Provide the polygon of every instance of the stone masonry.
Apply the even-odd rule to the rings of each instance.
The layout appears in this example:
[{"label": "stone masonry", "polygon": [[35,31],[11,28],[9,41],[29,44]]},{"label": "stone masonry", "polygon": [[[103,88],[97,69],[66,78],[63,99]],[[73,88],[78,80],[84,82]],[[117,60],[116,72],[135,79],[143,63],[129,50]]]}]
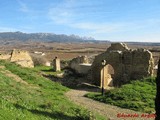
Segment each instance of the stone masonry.
[{"label": "stone masonry", "polygon": [[[153,68],[154,66],[152,54],[150,51],[143,49],[137,49],[135,50],[128,48],[126,44],[122,43],[113,43],[105,52],[95,57],[95,59],[91,67],[92,75],[92,79],[94,84],[97,85],[102,86],[102,79],[104,79],[104,85],[105,87],[110,86],[119,86],[131,80],[140,79],[144,77],[150,76],[153,75]],[[101,62],[102,60],[106,60],[106,64],[104,67]],[[104,77],[103,75],[104,72]]]},{"label": "stone masonry", "polygon": [[88,74],[88,72],[91,68],[91,64],[89,64],[89,61],[87,56],[79,56],[75,58],[70,61],[69,67],[74,70],[75,70],[76,73],[81,74]]},{"label": "stone masonry", "polygon": [[17,64],[21,65],[22,67],[26,67],[33,68],[34,66],[34,64],[31,57],[27,51],[14,49],[11,54],[10,62],[11,60],[11,62],[15,62]]},{"label": "stone masonry", "polygon": [[55,57],[54,61],[53,59],[53,66],[55,71],[61,71],[60,63],[60,59],[58,57]]}]

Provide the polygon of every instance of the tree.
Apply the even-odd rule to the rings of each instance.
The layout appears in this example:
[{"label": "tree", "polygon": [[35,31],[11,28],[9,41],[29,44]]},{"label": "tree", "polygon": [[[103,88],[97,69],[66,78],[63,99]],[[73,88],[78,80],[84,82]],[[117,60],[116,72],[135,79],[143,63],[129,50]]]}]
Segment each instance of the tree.
[{"label": "tree", "polygon": [[157,90],[155,102],[155,104],[156,116],[155,120],[160,120],[160,61],[159,59],[158,68],[156,80],[156,86],[157,88],[156,87]]}]

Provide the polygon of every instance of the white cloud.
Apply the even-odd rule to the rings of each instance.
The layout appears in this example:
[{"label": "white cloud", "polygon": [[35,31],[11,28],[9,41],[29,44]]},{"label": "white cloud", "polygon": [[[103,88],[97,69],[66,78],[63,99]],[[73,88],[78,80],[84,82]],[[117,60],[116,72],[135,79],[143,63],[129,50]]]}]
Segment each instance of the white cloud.
[{"label": "white cloud", "polygon": [[35,32],[37,31],[33,31],[36,29],[32,26],[25,25],[27,26],[23,25],[25,26],[18,26],[14,28],[15,27],[0,27],[0,32],[13,32],[17,31],[26,32]]},{"label": "white cloud", "polygon": [[[87,20],[89,19],[85,18],[82,20],[77,19],[77,16],[82,14],[75,13],[74,9],[76,5],[75,1],[73,0],[65,0],[64,2],[51,7],[48,13],[49,17],[53,23],[54,24],[63,25],[72,28],[76,29],[81,30],[81,33],[79,33],[80,35],[89,36],[96,37],[94,38],[101,39],[120,40],[124,41],[131,40],[135,41],[136,40],[145,41],[149,41],[151,40],[159,42],[158,38],[160,38],[159,32],[154,32],[159,30],[160,31],[160,20],[158,19],[150,18],[141,20],[127,21],[122,22],[118,21],[119,20],[113,22],[111,21],[102,22]],[[159,29],[157,30],[156,30],[158,25],[159,27]]]},{"label": "white cloud", "polygon": [[52,6],[49,10],[48,15],[49,17],[54,23],[59,24],[66,24],[72,22],[73,15],[74,15],[72,10],[70,9],[74,3],[74,0],[66,0],[60,4]]},{"label": "white cloud", "polygon": [[77,28],[91,31],[93,33],[106,33],[118,31],[123,27],[125,26],[122,24],[117,23],[119,24],[116,23],[99,23],[101,24],[97,23],[93,23],[89,22],[91,23],[88,22],[84,23],[86,22],[82,23],[81,22],[79,23],[71,24],[70,26]]},{"label": "white cloud", "polygon": [[73,9],[71,8],[77,5],[75,3],[73,0],[67,0],[62,3],[52,7],[52,8],[49,9],[48,15],[50,19],[51,19],[53,24],[64,25],[69,27],[83,30],[87,30],[93,33],[98,33],[96,34],[101,33],[112,32],[117,30],[122,26],[121,24],[107,23],[103,23],[87,22],[82,22],[76,18],[78,15],[78,13],[75,13]]},{"label": "white cloud", "polygon": [[19,7],[20,11],[25,12],[25,13],[29,12],[29,9],[25,3],[20,0],[17,0],[18,4],[19,2],[20,8]]},{"label": "white cloud", "polygon": [[12,32],[17,31],[19,30],[15,28],[5,27],[0,27],[0,32],[7,32],[5,31]]},{"label": "white cloud", "polygon": [[66,26],[73,28],[76,28],[82,30],[86,30],[90,32],[91,33],[97,34],[102,33],[108,33],[112,32],[123,31],[127,29],[125,28],[130,29],[134,27],[132,26],[136,27],[135,26],[133,23],[129,23],[111,22],[102,22],[100,23],[91,21],[87,22],[89,21],[85,18],[84,17],[83,22],[77,19],[78,13],[75,13],[74,9],[72,9],[76,6],[76,2],[73,0],[65,0],[65,1],[59,4],[53,6],[49,9],[48,14],[49,18],[51,19],[54,24],[58,24]]},{"label": "white cloud", "polygon": [[70,22],[70,19],[69,19],[72,14],[67,11],[63,10],[56,8],[58,9],[54,8],[52,9],[50,9],[49,14],[50,18],[56,23],[59,24],[65,24]]}]

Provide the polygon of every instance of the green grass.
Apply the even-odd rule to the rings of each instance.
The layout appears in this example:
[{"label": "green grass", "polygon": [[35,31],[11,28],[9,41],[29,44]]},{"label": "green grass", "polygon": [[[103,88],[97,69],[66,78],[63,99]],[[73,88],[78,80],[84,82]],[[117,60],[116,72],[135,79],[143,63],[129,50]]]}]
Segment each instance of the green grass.
[{"label": "green grass", "polygon": [[[91,116],[90,117],[90,112],[83,108],[74,104],[67,99],[64,95],[64,93],[68,91],[69,89],[63,86],[58,83],[53,82],[47,79],[40,75],[40,73],[38,69],[32,69],[22,68],[17,65],[2,61],[0,61],[0,63],[1,67],[2,65],[6,67],[5,69],[9,70],[20,77],[25,81],[29,83],[28,85],[16,81],[2,73],[3,69],[0,69],[0,119],[3,120],[49,120],[53,119],[60,120],[89,120]],[[101,120],[101,117],[97,118]]]},{"label": "green grass", "polygon": [[106,96],[103,96],[99,93],[90,93],[85,96],[91,98],[93,98],[92,99],[103,102],[109,104],[117,106],[124,108],[131,109],[137,111],[150,113],[154,112],[154,106],[155,108],[154,101],[156,93],[156,87],[155,78],[149,77],[151,78],[147,78],[140,80],[133,81],[129,84],[124,85],[120,88],[117,88],[106,92],[105,95]]},{"label": "green grass", "polygon": [[48,66],[37,66],[33,69],[38,72],[42,72],[48,75],[50,75],[57,76],[55,75],[63,72],[64,71],[61,71],[55,72],[53,68],[54,67]]}]

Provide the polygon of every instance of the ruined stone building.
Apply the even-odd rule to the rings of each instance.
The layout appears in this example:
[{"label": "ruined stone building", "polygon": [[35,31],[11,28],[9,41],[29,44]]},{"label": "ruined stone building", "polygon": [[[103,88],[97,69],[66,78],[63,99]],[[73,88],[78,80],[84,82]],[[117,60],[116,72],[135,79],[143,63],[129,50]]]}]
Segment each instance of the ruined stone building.
[{"label": "ruined stone building", "polygon": [[69,67],[74,70],[75,70],[76,73],[81,74],[88,74],[88,73],[91,68],[91,64],[89,64],[89,61],[87,56],[79,56],[75,58],[70,61]]},{"label": "ruined stone building", "polygon": [[29,51],[21,50],[14,49],[11,54],[10,62],[11,60],[11,62],[15,62],[17,64],[21,65],[23,67],[33,68],[34,66],[34,64],[30,55],[28,52]]},{"label": "ruined stone building", "polygon": [[12,50],[11,54],[4,54],[0,55],[0,59],[3,60],[9,60],[7,61],[13,62],[17,64],[22,66],[23,67],[33,68],[34,66],[34,64],[30,55],[28,51],[23,50],[19,50],[16,49]]},{"label": "ruined stone building", "polygon": [[0,54],[0,60],[9,60],[11,56],[10,54]]},{"label": "ruined stone building", "polygon": [[[105,87],[110,86],[119,86],[129,81],[130,80],[141,79],[141,78],[153,75],[153,68],[154,66],[152,54],[150,51],[143,49],[137,49],[135,50],[128,48],[126,44],[120,43],[113,43],[105,52],[95,57],[95,59],[91,67],[92,73],[92,79],[93,83],[99,86],[102,86],[102,79],[104,79],[104,85]],[[105,66],[102,65],[102,60],[106,60],[106,62]],[[103,74],[104,72],[104,76]]]}]

